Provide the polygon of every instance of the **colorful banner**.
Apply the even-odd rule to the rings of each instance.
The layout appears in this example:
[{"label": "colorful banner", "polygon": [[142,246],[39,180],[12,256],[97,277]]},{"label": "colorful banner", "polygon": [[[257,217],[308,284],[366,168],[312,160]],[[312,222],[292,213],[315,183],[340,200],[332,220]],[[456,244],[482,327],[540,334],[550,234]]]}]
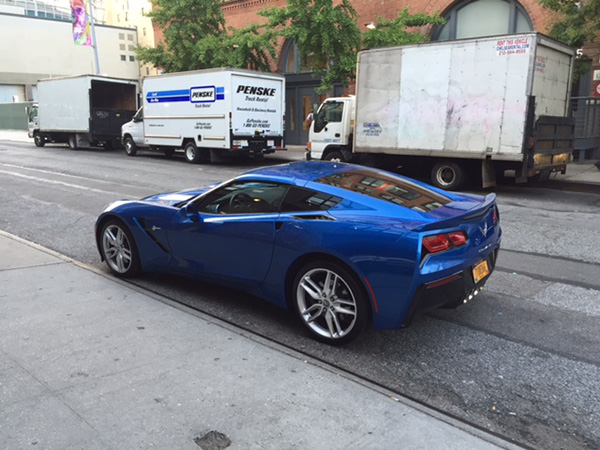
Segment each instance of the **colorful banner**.
[{"label": "colorful banner", "polygon": [[92,46],[92,40],[90,28],[91,27],[90,16],[87,9],[87,5],[85,0],[71,0],[72,19],[73,25],[72,31],[75,45]]}]

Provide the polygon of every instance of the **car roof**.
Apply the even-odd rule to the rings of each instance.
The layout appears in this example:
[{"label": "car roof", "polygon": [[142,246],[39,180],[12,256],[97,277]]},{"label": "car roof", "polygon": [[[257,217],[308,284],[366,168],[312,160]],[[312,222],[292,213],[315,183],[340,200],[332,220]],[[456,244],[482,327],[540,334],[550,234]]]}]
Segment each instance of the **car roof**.
[{"label": "car roof", "polygon": [[322,177],[355,169],[368,170],[373,170],[368,168],[352,164],[324,161],[298,161],[289,163],[272,166],[263,167],[246,172],[237,177],[239,179],[260,177],[258,178],[271,179],[281,181],[286,181],[290,183],[301,184],[314,181]]}]

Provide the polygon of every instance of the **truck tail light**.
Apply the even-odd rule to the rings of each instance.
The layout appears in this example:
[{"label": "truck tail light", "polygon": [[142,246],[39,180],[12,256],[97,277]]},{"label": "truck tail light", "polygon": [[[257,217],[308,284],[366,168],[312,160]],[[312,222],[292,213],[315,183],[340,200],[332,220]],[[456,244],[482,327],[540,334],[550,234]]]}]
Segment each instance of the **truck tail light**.
[{"label": "truck tail light", "polygon": [[427,236],[423,238],[423,247],[427,250],[423,253],[437,253],[453,248],[461,247],[466,244],[467,238],[466,234],[462,231],[453,232]]}]

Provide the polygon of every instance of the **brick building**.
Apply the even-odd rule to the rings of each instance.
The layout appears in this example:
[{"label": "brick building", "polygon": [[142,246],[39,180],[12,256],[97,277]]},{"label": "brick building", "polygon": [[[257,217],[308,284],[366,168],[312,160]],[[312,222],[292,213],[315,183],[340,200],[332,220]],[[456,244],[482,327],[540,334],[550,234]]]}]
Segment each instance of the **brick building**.
[{"label": "brick building", "polygon": [[[542,7],[536,0],[457,0],[353,0],[352,4],[358,15],[358,26],[364,30],[372,23],[376,23],[378,16],[388,19],[394,19],[403,8],[408,8],[411,13],[424,12],[431,14],[438,12],[449,21],[446,25],[438,27],[425,27],[420,31],[434,40],[443,40],[531,31],[547,32],[552,16],[550,12]],[[286,98],[286,143],[291,144],[304,144],[307,139],[307,131],[303,121],[314,105],[320,103],[321,97],[314,91],[319,85],[319,80],[315,79],[299,64],[297,51],[293,42],[281,42],[278,54],[277,66],[272,70],[285,74],[287,87]],[[266,20],[257,14],[260,9],[285,6],[286,0],[231,0],[225,1],[222,8],[228,26],[239,28]],[[326,96],[342,94],[343,88],[339,84]]]}]

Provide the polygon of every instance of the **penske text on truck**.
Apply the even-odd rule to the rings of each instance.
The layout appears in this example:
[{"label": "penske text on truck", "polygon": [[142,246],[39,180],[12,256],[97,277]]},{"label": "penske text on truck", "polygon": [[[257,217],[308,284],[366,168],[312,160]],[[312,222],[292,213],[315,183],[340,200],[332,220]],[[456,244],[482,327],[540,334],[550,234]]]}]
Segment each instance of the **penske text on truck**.
[{"label": "penske text on truck", "polygon": [[492,186],[502,177],[513,171],[517,181],[525,181],[528,177],[545,176],[555,171],[565,172],[567,163],[572,160],[574,121],[568,116],[572,71],[575,53],[573,49],[538,33],[522,34],[402,46],[370,50],[359,53],[357,67],[356,97],[328,98],[318,109],[309,132],[309,157],[313,159],[352,160],[365,164],[393,168],[401,166],[407,174],[425,169],[430,175],[432,183],[444,189],[458,189],[466,180],[481,182],[484,187]]},{"label": "penske text on truck", "polygon": [[94,75],[73,76],[41,80],[37,82],[38,101],[29,112],[29,137],[33,138],[36,146],[44,146],[46,142],[67,143],[72,149],[94,146],[114,147],[120,144],[120,131],[122,124],[130,120],[138,108],[139,85],[137,81]]},{"label": "penske text on truck", "polygon": [[171,156],[175,150],[183,149],[186,160],[193,163],[206,163],[221,157],[252,156],[257,158],[284,148],[285,79],[282,75],[235,69],[208,69],[146,77],[143,81],[143,106],[129,123],[122,126],[123,144],[128,155],[134,156],[140,148],[160,150]]}]

